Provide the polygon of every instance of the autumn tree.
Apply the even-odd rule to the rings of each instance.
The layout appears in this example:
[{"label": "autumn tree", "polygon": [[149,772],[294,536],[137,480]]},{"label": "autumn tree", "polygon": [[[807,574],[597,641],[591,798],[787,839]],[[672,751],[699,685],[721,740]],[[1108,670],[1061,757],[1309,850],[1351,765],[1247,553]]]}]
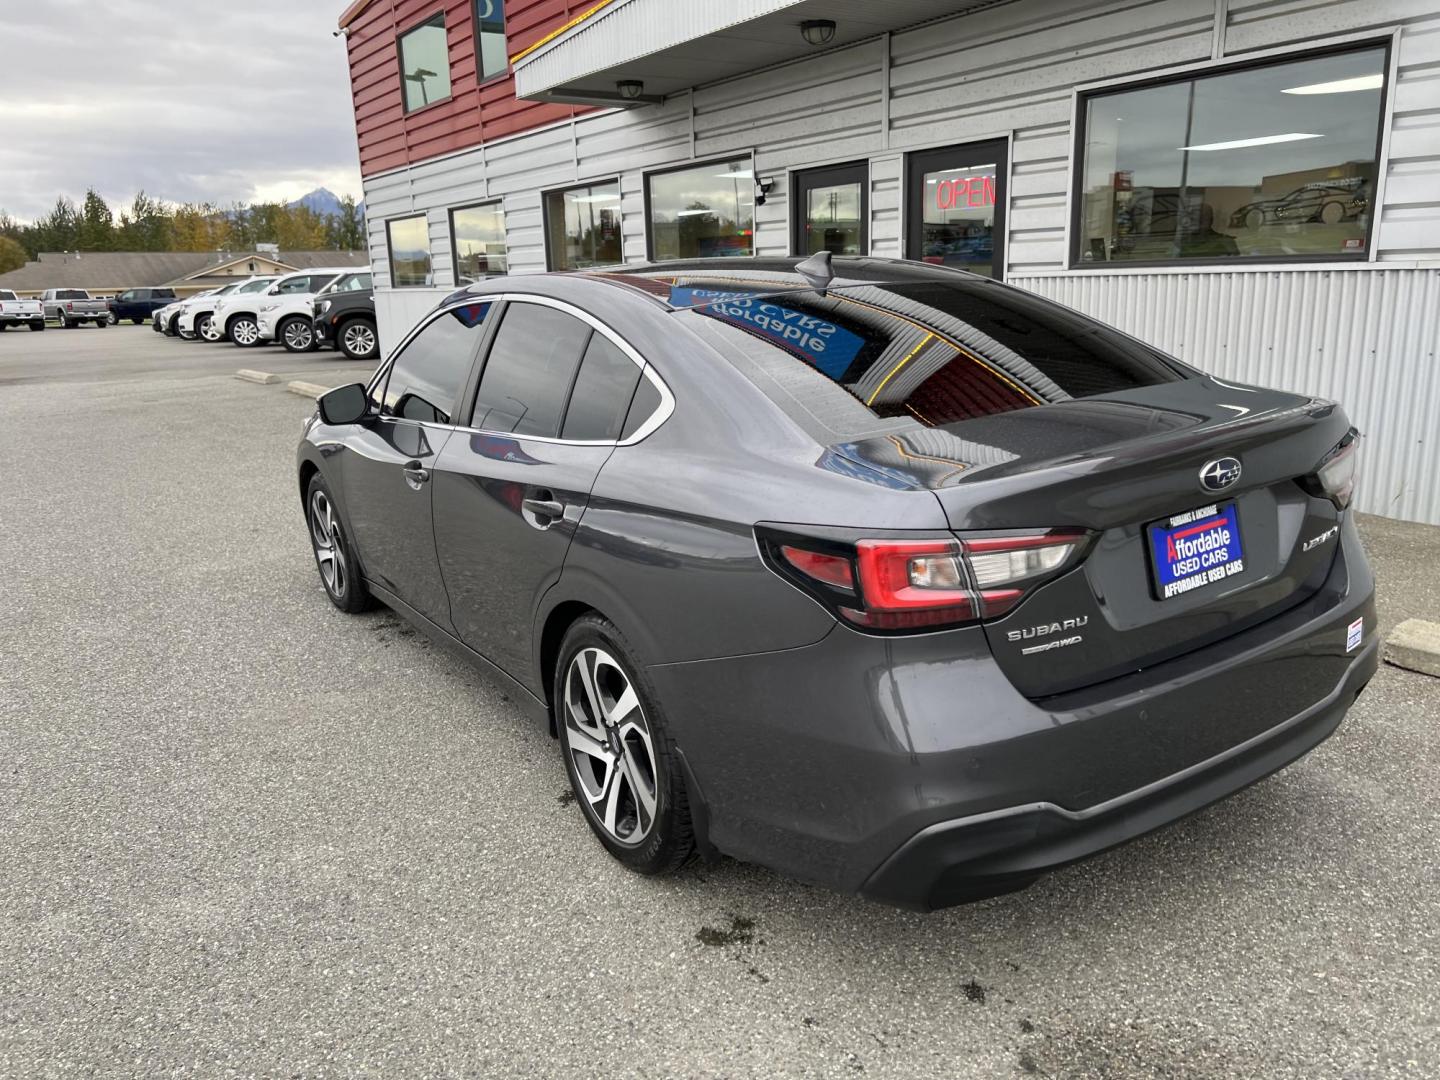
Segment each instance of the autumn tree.
[{"label": "autumn tree", "polygon": [[28,260],[28,255],[24,247],[15,239],[7,235],[0,234],[0,273],[5,273],[23,267]]}]

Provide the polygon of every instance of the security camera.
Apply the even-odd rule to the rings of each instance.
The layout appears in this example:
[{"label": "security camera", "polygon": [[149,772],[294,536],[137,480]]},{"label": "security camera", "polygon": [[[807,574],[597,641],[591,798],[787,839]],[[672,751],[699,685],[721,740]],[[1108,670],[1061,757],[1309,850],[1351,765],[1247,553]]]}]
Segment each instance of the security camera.
[{"label": "security camera", "polygon": [[333,32],[332,37],[343,37],[348,39],[352,32],[351,28],[347,26],[348,27],[342,27]]},{"label": "security camera", "polygon": [[761,178],[756,181],[755,203],[757,206],[765,204],[767,195],[773,188],[775,184],[774,180],[770,178]]}]

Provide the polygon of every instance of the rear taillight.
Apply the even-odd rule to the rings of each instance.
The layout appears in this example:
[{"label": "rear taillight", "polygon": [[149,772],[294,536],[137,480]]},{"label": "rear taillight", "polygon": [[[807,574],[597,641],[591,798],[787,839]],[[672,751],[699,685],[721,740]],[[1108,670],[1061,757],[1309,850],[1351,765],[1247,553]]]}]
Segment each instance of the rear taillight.
[{"label": "rear taillight", "polygon": [[1321,461],[1313,474],[1302,479],[1301,484],[1310,494],[1330,499],[1339,509],[1345,509],[1352,502],[1358,462],[1359,432],[1353,428]]},{"label": "rear taillight", "polygon": [[873,631],[894,632],[934,629],[999,617],[1015,608],[1035,587],[1073,568],[1082,560],[1092,535],[1082,530],[1051,530],[955,537],[933,536],[916,539],[841,536],[834,532],[810,538],[760,527],[756,536],[770,566],[850,623]]}]

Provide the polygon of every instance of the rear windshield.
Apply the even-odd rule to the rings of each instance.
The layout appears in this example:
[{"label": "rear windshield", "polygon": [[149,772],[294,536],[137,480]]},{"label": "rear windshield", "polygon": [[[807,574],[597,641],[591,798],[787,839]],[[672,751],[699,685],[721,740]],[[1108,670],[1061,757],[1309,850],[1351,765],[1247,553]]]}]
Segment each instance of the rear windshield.
[{"label": "rear windshield", "polygon": [[[820,373],[879,418],[908,417],[931,428],[1030,406],[1110,393],[1182,379],[1186,372],[1168,357],[1141,342],[1042,298],[982,279],[954,275],[953,281],[936,278],[839,287],[822,296],[805,288],[778,294],[676,279],[669,300],[705,319],[703,333],[729,343],[730,349],[796,393],[795,381],[780,369],[804,365]],[[807,395],[825,395],[824,383],[803,379]]]},{"label": "rear windshield", "polygon": [[0,289],[0,301],[15,301],[17,298],[15,293],[9,290]]},{"label": "rear windshield", "polygon": [[85,290],[70,289],[61,289],[56,291],[56,299],[67,300],[79,300],[90,299],[88,294]]}]

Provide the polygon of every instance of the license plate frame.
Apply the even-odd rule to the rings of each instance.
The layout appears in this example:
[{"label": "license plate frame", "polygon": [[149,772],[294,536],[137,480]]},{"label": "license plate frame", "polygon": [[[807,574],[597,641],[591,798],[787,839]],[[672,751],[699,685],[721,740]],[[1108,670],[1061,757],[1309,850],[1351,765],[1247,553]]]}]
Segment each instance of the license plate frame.
[{"label": "license plate frame", "polygon": [[1243,543],[1236,501],[1230,500],[1206,505],[1147,524],[1145,531],[1152,592],[1155,599],[1162,602],[1222,583],[1245,569]]}]

